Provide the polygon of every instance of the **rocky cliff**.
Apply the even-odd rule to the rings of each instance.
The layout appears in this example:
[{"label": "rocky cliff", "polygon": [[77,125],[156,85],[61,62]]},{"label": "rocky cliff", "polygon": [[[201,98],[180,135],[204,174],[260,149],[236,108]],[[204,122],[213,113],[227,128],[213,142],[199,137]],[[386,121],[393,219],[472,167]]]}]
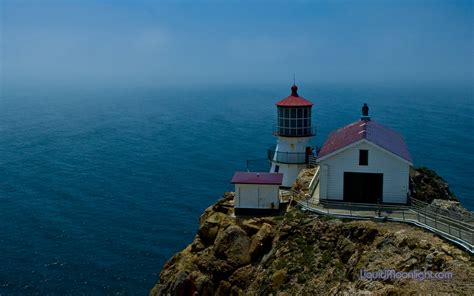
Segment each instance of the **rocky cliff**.
[{"label": "rocky cliff", "polygon": [[[225,193],[224,197],[206,210],[201,217],[199,229],[193,241],[188,247],[171,258],[163,267],[159,280],[149,295],[372,295],[432,294],[474,295],[474,258],[430,233],[409,225],[396,223],[364,221],[345,221],[304,213],[290,206],[284,215],[269,217],[234,217],[233,212],[233,193]],[[368,280],[361,277],[361,271],[380,271],[386,269],[400,271],[426,270],[431,271],[450,271],[453,275],[452,279],[436,280],[398,279]]]},{"label": "rocky cliff", "polygon": [[424,167],[419,167],[421,168],[412,169],[410,173],[410,181],[411,193],[412,197],[425,202],[431,203],[435,200],[443,200],[450,201],[459,202],[455,195],[450,191],[448,183],[440,176],[436,174],[436,172],[428,168]]},{"label": "rocky cliff", "polygon": [[411,196],[415,199],[429,204],[429,209],[438,212],[439,214],[443,214],[449,211],[451,217],[455,217],[459,220],[462,220],[468,222],[474,222],[474,214],[462,206],[462,205],[454,194],[450,191],[448,183],[440,176],[435,173],[437,172],[425,167],[419,167],[421,168],[412,169],[410,173],[410,186]]}]

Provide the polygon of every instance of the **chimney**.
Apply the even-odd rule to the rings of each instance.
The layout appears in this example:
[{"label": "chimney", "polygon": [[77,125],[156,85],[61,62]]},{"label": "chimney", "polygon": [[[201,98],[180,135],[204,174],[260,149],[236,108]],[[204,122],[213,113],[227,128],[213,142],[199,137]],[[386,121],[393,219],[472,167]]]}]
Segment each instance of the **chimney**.
[{"label": "chimney", "polygon": [[364,103],[363,108],[362,106],[362,111],[361,120],[364,121],[370,121],[369,111],[369,107],[368,107],[367,103]]}]

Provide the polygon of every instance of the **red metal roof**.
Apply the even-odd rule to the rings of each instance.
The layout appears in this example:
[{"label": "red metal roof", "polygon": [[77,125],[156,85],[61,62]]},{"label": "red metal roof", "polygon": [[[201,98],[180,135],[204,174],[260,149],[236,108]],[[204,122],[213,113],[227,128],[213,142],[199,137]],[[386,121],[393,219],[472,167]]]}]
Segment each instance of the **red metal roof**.
[{"label": "red metal roof", "polygon": [[291,89],[292,91],[291,95],[287,97],[276,103],[277,106],[282,107],[309,107],[313,105],[313,103],[298,95],[297,90],[298,89],[296,85],[293,85]]},{"label": "red metal roof", "polygon": [[232,184],[254,184],[277,185],[281,185],[283,178],[283,173],[274,173],[252,172],[236,172],[233,177],[231,181]]},{"label": "red metal roof", "polygon": [[324,143],[319,153],[318,158],[321,158],[343,148],[360,140],[365,139],[390,152],[412,163],[412,159],[407,147],[401,135],[396,132],[373,121],[364,120],[362,121],[357,121],[337,130],[333,131],[328,137]]}]

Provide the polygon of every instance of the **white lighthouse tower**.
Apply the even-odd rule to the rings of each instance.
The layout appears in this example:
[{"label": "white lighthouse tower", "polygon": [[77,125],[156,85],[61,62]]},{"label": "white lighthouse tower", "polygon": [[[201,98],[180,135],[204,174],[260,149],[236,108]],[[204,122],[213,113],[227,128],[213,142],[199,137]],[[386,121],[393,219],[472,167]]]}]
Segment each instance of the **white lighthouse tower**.
[{"label": "white lighthouse tower", "polygon": [[305,168],[312,151],[310,144],[310,140],[315,134],[315,130],[312,126],[311,114],[313,103],[298,95],[297,91],[298,87],[294,83],[291,89],[291,95],[285,98],[277,103],[277,124],[272,133],[277,137],[277,145],[272,147],[268,151],[268,157],[272,164],[270,172],[283,173],[282,187],[291,187],[296,179],[301,169]]}]

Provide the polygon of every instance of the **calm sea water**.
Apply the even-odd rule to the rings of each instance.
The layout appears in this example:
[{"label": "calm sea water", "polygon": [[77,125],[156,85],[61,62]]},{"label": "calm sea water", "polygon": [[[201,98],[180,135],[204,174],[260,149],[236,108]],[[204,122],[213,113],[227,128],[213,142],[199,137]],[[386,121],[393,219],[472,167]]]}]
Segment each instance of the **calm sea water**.
[{"label": "calm sea water", "polygon": [[[246,169],[246,159],[265,159],[267,147],[276,142],[270,133],[276,114],[274,103],[289,93],[289,85],[249,87],[228,87],[86,91],[5,91],[0,102],[0,294],[147,294],[157,279],[162,266],[168,258],[191,242],[198,225],[197,220],[204,209],[231,188],[229,181],[234,171]],[[452,189],[467,207],[474,211],[473,188],[473,91],[471,87],[300,85],[300,94],[315,102],[314,121],[319,130],[314,144],[320,145],[331,130],[357,120],[362,103],[367,102],[373,119],[399,131],[404,135],[416,165],[428,165],[449,181]],[[263,161],[251,163],[260,168],[267,167]]]}]

